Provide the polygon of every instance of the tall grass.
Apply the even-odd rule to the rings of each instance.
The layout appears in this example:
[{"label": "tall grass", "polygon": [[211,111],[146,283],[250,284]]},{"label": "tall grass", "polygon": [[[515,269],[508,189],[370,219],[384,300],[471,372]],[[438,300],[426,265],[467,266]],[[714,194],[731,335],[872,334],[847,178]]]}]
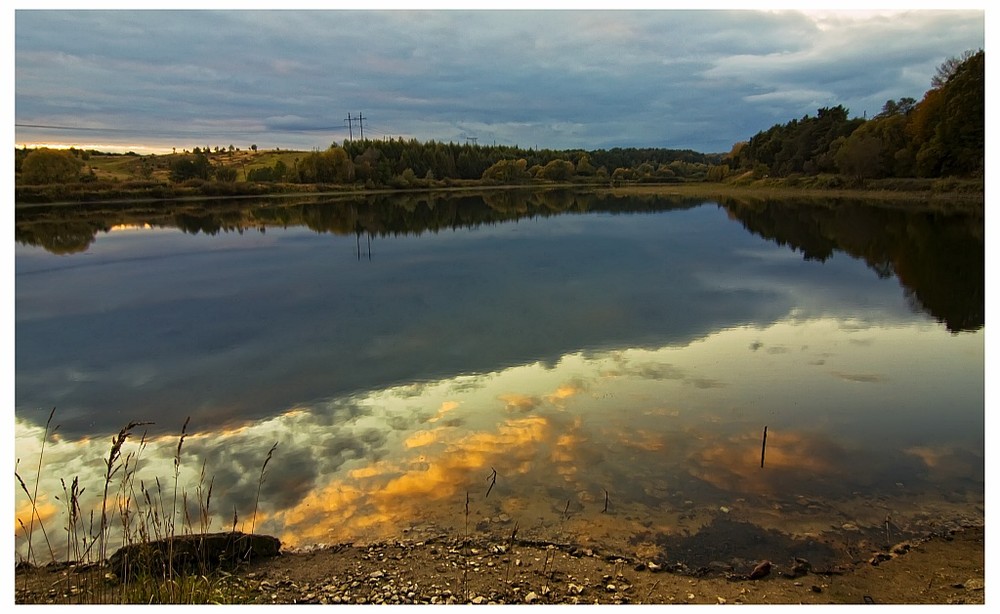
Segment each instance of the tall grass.
[{"label": "tall grass", "polygon": [[[181,484],[182,449],[188,433],[189,418],[183,423],[173,459],[173,490],[165,489],[158,475],[149,483],[139,477],[140,461],[148,442],[145,431],[135,446],[130,443],[138,428],[151,423],[131,421],[112,438],[107,456],[103,459],[102,484],[88,521],[81,501],[86,490],[78,478],[60,478],[61,494],[53,497],[61,502],[66,543],[59,551],[74,572],[63,575],[62,600],[71,603],[211,603],[232,601],[237,595],[229,588],[229,576],[205,550],[205,537],[212,529],[211,503],[215,477],[209,477],[203,461],[193,499]],[[38,566],[41,562],[34,546],[35,531],[41,531],[52,562],[59,560],[39,512],[39,487],[44,469],[45,443],[59,427],[51,428],[54,408],[45,427],[34,484],[31,488],[16,470],[15,475],[29,503],[30,518],[17,520],[28,546],[23,564]],[[267,467],[277,447],[276,442],[268,452],[261,468],[251,522],[251,534],[254,530]],[[238,516],[234,507],[232,538],[241,539],[236,531]],[[241,553],[239,560],[250,554],[250,550]],[[179,539],[188,540],[181,550]]]},{"label": "tall grass", "polygon": [[[32,537],[34,530],[35,520],[37,519],[45,541],[50,553],[51,558],[56,558],[37,508],[38,492],[38,485],[40,481],[45,445],[50,436],[58,429],[58,425],[50,432],[51,423],[55,413],[55,407],[53,407],[47,420],[43,434],[33,490],[30,493],[24,481],[15,469],[15,476],[28,499],[31,507],[31,513],[28,526],[25,530],[28,537],[27,562],[32,563]],[[20,525],[24,528],[23,522]]]}]

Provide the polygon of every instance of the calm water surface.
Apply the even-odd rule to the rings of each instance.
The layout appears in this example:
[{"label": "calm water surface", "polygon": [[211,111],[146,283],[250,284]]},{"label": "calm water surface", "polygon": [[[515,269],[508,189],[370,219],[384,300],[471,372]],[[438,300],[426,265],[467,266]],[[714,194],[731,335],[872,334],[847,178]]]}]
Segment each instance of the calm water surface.
[{"label": "calm water surface", "polygon": [[[19,474],[33,486],[46,418],[54,406],[57,431],[46,443],[38,499],[48,534],[64,540],[63,486],[79,476],[84,509],[99,505],[110,438],[130,421],[147,421],[125,445],[145,489],[158,480],[169,501],[181,428],[189,416],[177,479],[195,518],[202,518],[196,499],[211,483],[210,529],[226,530],[236,510],[241,528],[276,535],[288,546],[462,533],[518,536],[588,544],[689,565],[802,556],[827,567],[865,557],[881,543],[984,519],[983,233],[981,219],[869,208],[857,203],[741,203],[506,194],[492,198],[206,206],[164,212],[150,205],[103,212],[39,208],[17,213],[15,447]],[[28,503],[19,491],[17,516],[28,521]],[[762,431],[767,426],[766,459],[761,468]],[[17,531],[17,552],[26,554],[26,539]],[[276,442],[261,486],[261,465]]]}]

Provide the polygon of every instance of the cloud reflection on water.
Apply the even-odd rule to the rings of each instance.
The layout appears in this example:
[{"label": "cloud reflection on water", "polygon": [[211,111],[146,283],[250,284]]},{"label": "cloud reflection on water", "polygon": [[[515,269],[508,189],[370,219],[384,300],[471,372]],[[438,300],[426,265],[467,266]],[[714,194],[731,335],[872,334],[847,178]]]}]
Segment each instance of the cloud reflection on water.
[{"label": "cloud reflection on water", "polygon": [[[412,527],[462,527],[466,492],[473,501],[473,523],[503,512],[514,517],[525,531],[625,537],[646,522],[664,531],[696,530],[714,510],[764,498],[763,507],[801,497],[849,500],[856,493],[883,497],[885,484],[907,483],[907,493],[924,492],[931,501],[941,484],[967,488],[973,502],[982,484],[981,455],[968,435],[943,434],[933,421],[938,402],[918,387],[923,359],[904,345],[901,338],[938,358],[938,381],[962,382],[981,355],[982,334],[955,337],[935,327],[869,327],[863,332],[873,343],[845,343],[853,332],[834,319],[798,320],[766,327],[731,327],[688,345],[569,354],[550,364],[538,363],[378,390],[295,407],[271,419],[202,431],[194,420],[185,441],[180,484],[193,495],[203,465],[214,480],[213,514],[218,528],[227,527],[235,507],[242,523],[250,523],[262,461],[273,442],[279,443],[262,488],[256,530],[274,533],[290,546],[390,537]],[[46,446],[42,504],[52,514],[60,479],[80,475],[90,497],[99,490],[108,441],[58,437]],[[872,361],[885,365],[888,399],[911,393],[902,415],[880,397],[849,397],[851,405],[828,405],[821,386],[859,386],[832,376],[847,366],[861,374]],[[168,483],[179,432],[160,427],[147,441],[140,472],[147,484],[157,477]],[[40,429],[17,419],[19,470],[30,484],[34,473],[27,470],[39,450]],[[754,338],[771,347],[798,348],[778,354],[759,354],[746,350]],[[974,399],[953,411],[953,422],[978,412]],[[760,428],[769,424],[765,469],[760,468]],[[770,390],[769,374],[780,371],[787,382],[781,391]],[[604,518],[601,514],[606,489],[619,516]],[[488,500],[484,497],[493,468],[499,476]],[[818,366],[802,358],[823,355],[830,364]],[[727,383],[723,386],[697,386],[700,380]],[[795,340],[809,337],[808,349]]]}]

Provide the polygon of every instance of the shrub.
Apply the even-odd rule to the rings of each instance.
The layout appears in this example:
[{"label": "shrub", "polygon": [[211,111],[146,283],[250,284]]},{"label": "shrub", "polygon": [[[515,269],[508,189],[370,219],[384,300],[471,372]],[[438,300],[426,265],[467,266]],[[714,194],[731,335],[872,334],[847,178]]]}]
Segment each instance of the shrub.
[{"label": "shrub", "polygon": [[78,181],[80,170],[84,164],[69,152],[44,148],[33,150],[24,158],[21,167],[21,182],[28,184],[37,185],[57,183],[68,183]]}]

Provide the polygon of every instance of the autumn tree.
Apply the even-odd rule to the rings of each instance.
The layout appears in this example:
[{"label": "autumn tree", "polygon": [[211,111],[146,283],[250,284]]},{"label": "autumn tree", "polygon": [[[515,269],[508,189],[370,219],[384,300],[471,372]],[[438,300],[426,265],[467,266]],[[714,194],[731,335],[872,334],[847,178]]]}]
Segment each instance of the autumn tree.
[{"label": "autumn tree", "polygon": [[589,155],[585,153],[580,155],[575,167],[576,174],[583,176],[591,176],[595,174],[596,170],[592,163]]},{"label": "autumn tree", "polygon": [[881,142],[878,138],[866,135],[860,135],[856,133],[848,137],[838,149],[835,158],[837,166],[841,173],[853,177],[861,183],[864,179],[877,176],[880,171]]},{"label": "autumn tree", "polygon": [[499,160],[484,171],[482,177],[483,181],[502,183],[513,183],[522,182],[530,178],[529,174],[526,169],[528,163],[524,158],[516,160]]},{"label": "autumn tree", "polygon": [[45,148],[41,148],[28,153],[21,163],[21,182],[28,184],[70,183],[78,180],[80,171],[84,164],[69,152]]},{"label": "autumn tree", "polygon": [[567,181],[574,175],[575,171],[573,163],[569,161],[561,159],[555,159],[544,165],[539,173],[539,177],[554,181]]},{"label": "autumn tree", "polygon": [[297,168],[299,181],[303,183],[347,183],[354,180],[354,166],[347,153],[343,148],[334,146],[322,152],[312,152],[304,157],[299,163]]},{"label": "autumn tree", "polygon": [[954,56],[950,57],[937,67],[936,72],[931,81],[931,86],[936,89],[943,87],[958,70],[958,69],[976,54],[971,50],[967,50],[960,56]]}]

